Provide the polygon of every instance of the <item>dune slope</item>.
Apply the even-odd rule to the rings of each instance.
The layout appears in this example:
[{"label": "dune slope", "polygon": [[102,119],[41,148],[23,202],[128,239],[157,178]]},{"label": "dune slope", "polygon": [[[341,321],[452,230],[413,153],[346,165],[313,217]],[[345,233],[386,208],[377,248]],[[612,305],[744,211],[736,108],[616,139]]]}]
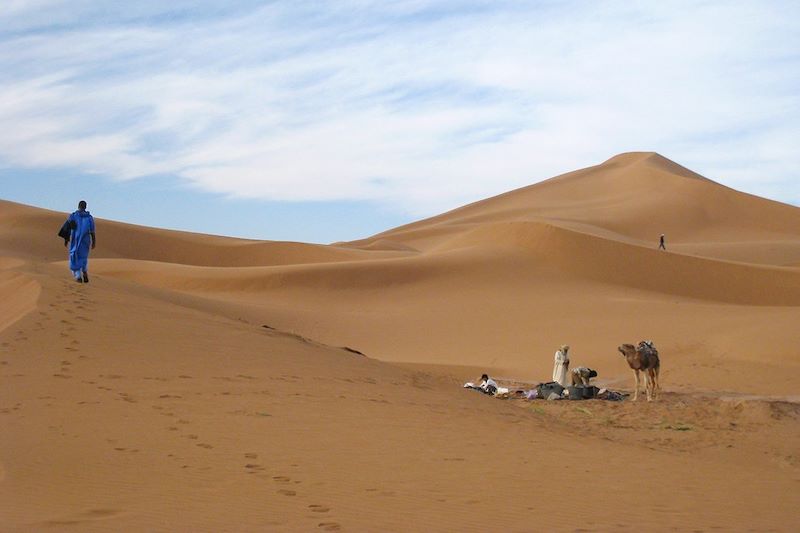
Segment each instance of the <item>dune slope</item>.
[{"label": "dune slope", "polygon": [[[518,531],[552,527],[602,531],[745,529],[792,531],[799,469],[800,405],[794,376],[800,371],[800,209],[733,191],[653,153],[632,153],[360,241],[327,246],[245,240],[169,231],[98,220],[99,245],[90,262],[91,284],[70,282],[63,245],[54,235],[65,215],[0,200],[0,527],[3,531],[348,530],[483,530],[487,515],[497,528]],[[652,338],[661,352],[663,393],[658,402],[532,402],[492,399],[460,386],[487,370],[507,386],[525,388],[550,378],[555,347],[570,343],[572,364],[596,368],[600,385],[630,391],[633,376],[615,347]],[[668,252],[654,247],[661,232],[667,234]],[[586,518],[572,519],[572,509],[582,509]]]},{"label": "dune slope", "polygon": [[[239,266],[295,264],[344,261],[375,257],[396,255],[398,251],[368,252],[338,247],[291,242],[257,241],[157,229],[98,219],[98,241],[103,243],[92,255],[98,258],[124,258],[197,265]],[[57,233],[68,214],[41,209],[35,209],[11,202],[0,200],[0,251],[7,250],[26,257],[54,261],[64,258],[63,240],[59,248]]]},{"label": "dune slope", "polygon": [[[564,499],[584,510],[583,528],[596,529],[739,528],[758,512],[761,526],[781,530],[795,506],[796,456],[781,444],[797,436],[798,412],[777,402],[761,411],[747,403],[692,402],[667,396],[660,405],[589,406],[597,417],[594,432],[582,421],[573,425],[549,408],[499,401],[463,389],[448,378],[393,366],[245,321],[226,319],[220,309],[187,307],[178,296],[100,277],[86,287],[58,278],[59,268],[45,265],[27,273],[43,286],[36,310],[0,333],[0,413],[4,429],[0,436],[0,514],[4,531],[204,530],[415,530],[419,528],[479,530],[474,515],[492,515],[495,526],[515,532],[564,520]],[[756,432],[768,420],[776,443],[765,456]],[[538,490],[545,478],[567,487],[614,487],[610,490]],[[721,484],[741,487],[734,494],[713,489]],[[738,425],[720,434],[717,427],[731,420]],[[586,415],[563,403],[570,417]]]},{"label": "dune slope", "polygon": [[[425,249],[437,245],[443,240],[486,223],[509,222],[545,219],[554,224],[576,227],[588,233],[612,234],[621,239],[630,239],[651,245],[657,244],[659,234],[665,233],[671,246],[676,245],[679,250],[694,253],[705,251],[712,257],[734,258],[736,243],[783,242],[786,254],[799,259],[800,249],[797,244],[800,211],[795,207],[739,192],[709,180],[655,153],[629,153],[616,156],[600,165],[572,172],[454,210],[444,214],[394,229],[350,245],[362,247],[382,238]],[[711,242],[716,248],[707,248]]]}]

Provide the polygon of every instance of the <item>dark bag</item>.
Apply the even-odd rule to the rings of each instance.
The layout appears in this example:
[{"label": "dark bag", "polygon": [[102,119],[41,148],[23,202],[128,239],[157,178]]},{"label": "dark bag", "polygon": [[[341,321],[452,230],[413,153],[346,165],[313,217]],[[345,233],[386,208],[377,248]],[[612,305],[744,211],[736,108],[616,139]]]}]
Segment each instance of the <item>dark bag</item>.
[{"label": "dark bag", "polygon": [[569,400],[583,400],[585,392],[583,386],[571,386],[567,388],[569,394],[568,395]]},{"label": "dark bag", "polygon": [[596,397],[599,390],[596,386],[578,386],[572,386],[568,388],[570,400],[577,400],[592,399]]},{"label": "dark bag", "polygon": [[66,244],[69,240],[71,235],[71,231],[77,228],[77,223],[73,219],[69,218],[64,223],[58,233],[58,237],[63,238]]},{"label": "dark bag", "polygon": [[556,393],[560,396],[564,389],[558,382],[548,382],[537,385],[538,397],[546,400],[552,393]]}]

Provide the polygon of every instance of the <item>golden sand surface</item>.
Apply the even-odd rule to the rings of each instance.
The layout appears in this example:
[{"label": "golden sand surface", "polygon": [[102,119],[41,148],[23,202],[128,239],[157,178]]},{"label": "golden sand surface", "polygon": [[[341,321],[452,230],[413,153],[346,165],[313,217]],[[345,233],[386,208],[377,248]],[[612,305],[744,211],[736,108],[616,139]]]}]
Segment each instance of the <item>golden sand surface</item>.
[{"label": "golden sand surface", "polygon": [[[98,219],[98,245],[90,260],[90,284],[75,284],[67,270],[63,243],[54,235],[66,215],[0,200],[0,531],[478,531],[490,526],[505,531],[797,531],[800,487],[800,327],[800,209],[726,188],[652,152],[629,154],[359,241],[326,245],[246,240],[162,230]],[[572,365],[598,369],[598,385],[631,392],[634,378],[616,346],[651,338],[660,351],[662,394],[656,402],[497,400],[460,387],[487,370],[503,384],[523,388],[550,379],[555,348],[570,343]],[[666,234],[667,252],[657,250],[659,234]]]}]

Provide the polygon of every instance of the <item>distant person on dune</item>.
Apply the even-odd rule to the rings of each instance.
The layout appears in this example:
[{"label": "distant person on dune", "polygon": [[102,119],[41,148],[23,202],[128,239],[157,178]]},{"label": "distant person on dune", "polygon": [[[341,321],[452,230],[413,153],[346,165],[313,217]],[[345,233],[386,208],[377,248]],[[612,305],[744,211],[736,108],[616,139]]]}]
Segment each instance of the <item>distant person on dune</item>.
[{"label": "distant person on dune", "polygon": [[665,235],[661,233],[659,243],[659,247],[657,248],[661,249],[666,250],[665,243]]},{"label": "distant person on dune", "polygon": [[569,384],[568,379],[569,359],[568,355],[569,347],[568,345],[563,345],[555,352],[554,363],[554,367],[552,379],[554,382],[558,382],[561,386],[566,388]]},{"label": "distant person on dune", "polygon": [[[70,268],[76,281],[80,283],[88,283],[88,261],[90,250],[95,248],[96,244],[95,224],[92,216],[86,209],[87,205],[86,201],[81,200],[78,205],[78,210],[69,215],[68,219],[65,223],[65,227],[69,226],[70,230],[69,251],[69,258]],[[65,239],[65,246],[69,243]]]}]

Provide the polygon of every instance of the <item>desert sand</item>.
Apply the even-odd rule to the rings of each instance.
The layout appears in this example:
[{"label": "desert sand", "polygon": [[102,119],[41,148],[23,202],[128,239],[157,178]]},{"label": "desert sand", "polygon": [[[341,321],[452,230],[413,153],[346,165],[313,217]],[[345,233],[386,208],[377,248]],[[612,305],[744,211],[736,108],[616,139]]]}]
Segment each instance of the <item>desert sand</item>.
[{"label": "desert sand", "polygon": [[[98,248],[92,253],[88,286],[70,280],[63,244],[55,235],[66,214],[0,200],[0,530],[13,531],[479,531],[488,527],[508,531],[797,531],[800,487],[800,349],[800,208],[733,191],[654,153],[626,153],[605,162],[357,241],[327,245],[247,240],[163,230],[97,219]],[[631,392],[634,376],[615,347],[653,339],[662,357],[662,395],[656,402],[556,402],[495,399],[460,387],[486,370],[505,385],[526,387],[551,378],[553,353],[559,344],[570,343],[572,364],[598,369],[598,385]],[[667,252],[657,250],[659,234],[666,234]]]}]

